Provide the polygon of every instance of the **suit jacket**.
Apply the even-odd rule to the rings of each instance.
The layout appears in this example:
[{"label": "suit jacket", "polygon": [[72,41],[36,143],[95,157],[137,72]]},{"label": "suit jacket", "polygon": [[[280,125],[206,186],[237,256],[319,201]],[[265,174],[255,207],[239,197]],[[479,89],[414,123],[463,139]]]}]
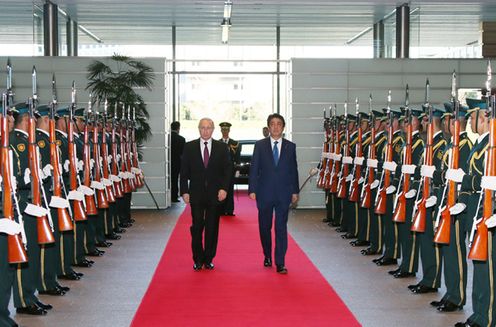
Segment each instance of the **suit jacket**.
[{"label": "suit jacket", "polygon": [[173,171],[177,171],[179,172],[181,165],[181,158],[184,148],[185,142],[185,138],[177,133],[176,131],[172,131],[171,134],[171,167]]},{"label": "suit jacket", "polygon": [[204,167],[200,145],[200,139],[196,139],[185,144],[182,160],[180,175],[180,195],[187,193],[190,195],[190,203],[195,204],[199,203],[203,204],[210,203],[218,202],[218,192],[221,188],[227,192],[230,184],[232,165],[229,156],[228,149],[226,144],[212,139],[212,145],[207,168]]},{"label": "suit jacket", "polygon": [[273,158],[271,140],[269,136],[256,142],[251,162],[249,180],[249,193],[255,193],[257,198],[257,204],[260,206],[275,201],[279,201],[284,205],[289,205],[291,202],[292,194],[299,194],[299,184],[296,155],[296,145],[286,139],[282,139],[281,150],[277,167]]}]

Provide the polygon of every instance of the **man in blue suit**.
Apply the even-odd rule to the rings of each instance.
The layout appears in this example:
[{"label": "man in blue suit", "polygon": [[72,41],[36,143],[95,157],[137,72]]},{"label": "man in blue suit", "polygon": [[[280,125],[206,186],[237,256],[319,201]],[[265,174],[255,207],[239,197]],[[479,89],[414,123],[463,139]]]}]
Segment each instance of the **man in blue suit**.
[{"label": "man in blue suit", "polygon": [[278,273],[287,274],[287,270],[285,266],[285,256],[287,249],[287,226],[289,207],[291,203],[296,203],[298,199],[299,187],[296,154],[296,145],[282,137],[285,125],[285,119],[280,115],[276,113],[268,116],[267,125],[269,129],[270,136],[256,142],[250,168],[249,185],[249,195],[251,199],[256,200],[258,210],[259,230],[264,256],[264,267],[272,267],[272,244],[271,233],[274,210],[275,212],[275,261]]}]

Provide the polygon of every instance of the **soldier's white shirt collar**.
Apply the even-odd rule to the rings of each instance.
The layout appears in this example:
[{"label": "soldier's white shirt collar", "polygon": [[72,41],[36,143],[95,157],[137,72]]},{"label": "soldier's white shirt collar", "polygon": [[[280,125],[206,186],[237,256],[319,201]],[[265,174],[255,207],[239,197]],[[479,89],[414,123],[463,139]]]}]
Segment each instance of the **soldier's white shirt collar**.
[{"label": "soldier's white shirt collar", "polygon": [[67,138],[68,134],[65,132],[61,130],[57,129],[55,130],[57,131]]},{"label": "soldier's white shirt collar", "polygon": [[433,135],[433,139],[439,134],[443,132],[441,130],[437,132]]},{"label": "soldier's white shirt collar", "polygon": [[[465,131],[462,131],[459,135],[460,137],[468,132]],[[451,136],[451,143],[453,143],[454,139],[453,140],[453,136]]]},{"label": "soldier's white shirt collar", "polygon": [[376,133],[375,137],[378,138],[383,134],[386,132],[383,130],[381,131],[380,131],[377,133]]},{"label": "soldier's white shirt collar", "polygon": [[44,134],[49,137],[49,133],[46,131],[42,129],[38,128],[36,128],[36,131],[42,132]]},{"label": "soldier's white shirt collar", "polygon": [[354,136],[358,131],[356,130],[350,134],[350,138]]},{"label": "soldier's white shirt collar", "polygon": [[20,129],[15,128],[14,130],[23,134],[27,137],[29,137],[29,134],[26,132]]},{"label": "soldier's white shirt collar", "polygon": [[487,132],[483,134],[478,137],[477,142],[477,143],[481,143],[486,137],[487,136],[489,135],[489,132]]},{"label": "soldier's white shirt collar", "polygon": [[419,131],[417,130],[412,132],[412,137],[419,133]]}]

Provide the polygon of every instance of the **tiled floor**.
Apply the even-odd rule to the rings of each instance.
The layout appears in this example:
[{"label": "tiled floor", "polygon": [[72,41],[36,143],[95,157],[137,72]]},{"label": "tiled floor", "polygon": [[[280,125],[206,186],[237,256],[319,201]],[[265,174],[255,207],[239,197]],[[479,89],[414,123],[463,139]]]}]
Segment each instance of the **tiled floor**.
[{"label": "tiled floor", "polygon": [[[136,211],[133,216],[138,222],[114,244],[102,258],[96,258],[94,267],[87,269],[79,268],[85,275],[81,281],[63,283],[72,288],[68,294],[62,297],[41,296],[42,301],[52,304],[55,308],[45,317],[16,316],[15,318],[21,326],[41,327],[89,327],[108,326],[117,327],[129,325],[147,287],[166,243],[181,211],[184,204],[175,204],[171,209],[162,211]],[[372,257],[364,257],[359,252],[359,248],[353,248],[331,228],[321,222],[323,210],[296,210],[291,213],[289,227],[291,234],[352,311],[363,326],[452,326],[455,322],[465,320],[465,316],[470,313],[470,300],[464,311],[450,314],[441,314],[429,306],[429,302],[442,296],[443,289],[438,294],[420,295],[411,294],[407,289],[407,285],[418,282],[415,278],[404,280],[396,280],[386,273],[390,268],[377,266],[371,263]]]}]

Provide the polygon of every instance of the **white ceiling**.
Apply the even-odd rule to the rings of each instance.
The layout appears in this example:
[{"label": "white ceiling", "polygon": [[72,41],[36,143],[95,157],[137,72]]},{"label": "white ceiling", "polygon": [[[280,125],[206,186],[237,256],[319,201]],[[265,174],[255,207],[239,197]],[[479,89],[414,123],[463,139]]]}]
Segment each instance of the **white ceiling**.
[{"label": "white ceiling", "polygon": [[[232,23],[230,38],[230,44],[254,44],[267,45],[275,43],[275,26],[281,26],[281,45],[343,45],[346,41],[392,12],[400,2],[371,0],[367,1],[281,0],[233,0]],[[224,1],[210,0],[60,0],[54,2],[82,25],[102,39],[105,44],[171,44],[171,26],[177,26],[177,44],[220,44],[220,24],[223,12]],[[462,1],[412,1],[409,8],[415,11],[411,18],[412,45],[431,46],[462,46],[478,40],[480,22],[489,20],[496,21],[496,0]],[[33,43],[33,10],[43,6],[43,1],[23,1],[0,0],[0,43]],[[353,44],[361,45],[370,44],[372,40],[372,33],[368,33]],[[80,37],[80,43],[91,43],[90,38]],[[388,21],[387,26],[394,26],[394,14]]]}]

